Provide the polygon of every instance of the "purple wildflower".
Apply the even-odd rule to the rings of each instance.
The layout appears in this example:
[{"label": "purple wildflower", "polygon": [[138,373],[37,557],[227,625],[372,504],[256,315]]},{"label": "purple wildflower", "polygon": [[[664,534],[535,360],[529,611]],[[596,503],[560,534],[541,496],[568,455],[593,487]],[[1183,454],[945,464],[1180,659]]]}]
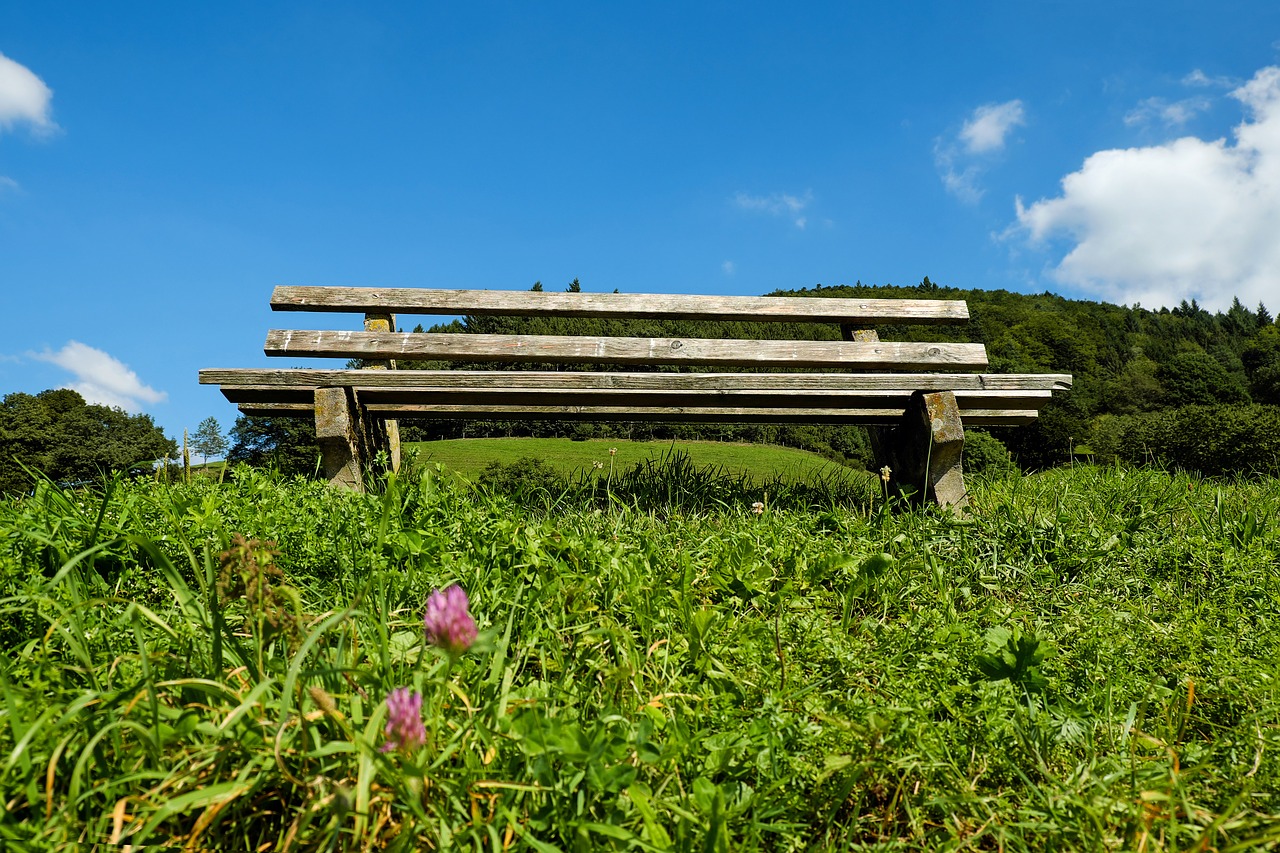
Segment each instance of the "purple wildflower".
[{"label": "purple wildflower", "polygon": [[477,627],[468,610],[468,598],[462,587],[454,585],[446,589],[433,592],[428,599],[424,619],[424,624],[427,640],[454,657],[461,655],[470,647],[477,637]]},{"label": "purple wildflower", "polygon": [[388,740],[380,749],[384,752],[389,752],[394,750],[409,751],[423,745],[426,739],[426,733],[422,718],[422,695],[415,691],[411,692],[406,686],[394,690],[387,696],[388,717],[385,729]]}]

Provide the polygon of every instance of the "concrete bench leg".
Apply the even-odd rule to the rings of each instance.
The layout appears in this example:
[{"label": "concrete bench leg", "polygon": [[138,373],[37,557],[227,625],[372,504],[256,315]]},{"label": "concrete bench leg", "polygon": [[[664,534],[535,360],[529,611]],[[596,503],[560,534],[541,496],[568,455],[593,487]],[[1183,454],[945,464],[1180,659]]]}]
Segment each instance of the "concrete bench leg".
[{"label": "concrete bench leg", "polygon": [[316,388],[314,405],[317,442],[321,449],[324,472],[331,484],[359,491],[364,490],[364,473],[378,458],[378,453],[385,453],[386,464],[393,469],[398,465],[398,432],[388,428],[385,421],[370,418],[359,401],[353,388]]},{"label": "concrete bench leg", "polygon": [[954,392],[916,392],[912,395],[900,423],[896,427],[871,430],[872,448],[879,464],[888,464],[892,471],[889,488],[896,494],[906,495],[914,503],[932,501],[958,511],[968,507],[968,496],[963,482],[962,461],[964,433]]},{"label": "concrete bench leg", "polygon": [[315,422],[317,441],[321,450],[324,474],[331,484],[363,492],[363,456],[353,390],[340,388],[317,388],[315,392]]}]

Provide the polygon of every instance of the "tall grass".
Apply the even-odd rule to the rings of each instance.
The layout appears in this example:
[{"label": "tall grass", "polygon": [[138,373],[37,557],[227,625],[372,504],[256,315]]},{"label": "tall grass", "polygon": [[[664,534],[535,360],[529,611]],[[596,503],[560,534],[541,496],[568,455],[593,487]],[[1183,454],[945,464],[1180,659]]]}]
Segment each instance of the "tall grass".
[{"label": "tall grass", "polygon": [[[1280,842],[1280,681],[1280,483],[1274,480],[1205,481],[1148,470],[1080,468],[974,482],[972,515],[887,511],[872,492],[755,502],[765,489],[677,463],[599,484],[604,500],[550,500],[533,515],[505,494],[472,491],[430,471],[361,496],[241,469],[223,483],[110,483],[84,493],[41,483],[31,497],[0,505],[0,848],[20,850],[159,846],[268,850],[411,849],[1254,850]],[[420,612],[430,591],[457,582],[469,592],[481,637],[456,663],[425,643]],[[423,693],[428,743],[412,753],[383,752],[386,695],[402,685]]]}]

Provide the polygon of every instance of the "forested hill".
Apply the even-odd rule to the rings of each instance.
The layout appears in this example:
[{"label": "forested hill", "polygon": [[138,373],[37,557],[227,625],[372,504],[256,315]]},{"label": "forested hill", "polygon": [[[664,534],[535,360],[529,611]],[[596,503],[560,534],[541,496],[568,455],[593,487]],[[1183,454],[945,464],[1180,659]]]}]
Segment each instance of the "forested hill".
[{"label": "forested hill", "polygon": [[[1086,446],[1102,454],[1141,459],[1159,455],[1170,440],[1200,441],[1197,430],[1173,417],[1192,417],[1208,434],[1214,431],[1203,406],[1245,418],[1245,435],[1218,430],[1217,441],[1245,443],[1230,460],[1208,463],[1204,448],[1188,463],[1189,448],[1164,455],[1175,464],[1196,464],[1207,470],[1280,467],[1270,443],[1260,447],[1250,436],[1280,430],[1280,390],[1280,328],[1264,305],[1251,309],[1236,300],[1227,312],[1210,313],[1191,301],[1172,309],[1150,310],[1055,296],[939,286],[926,278],[916,286],[839,285],[774,291],[770,296],[963,299],[970,305],[971,322],[956,326],[884,326],[877,329],[883,340],[952,340],[985,343],[993,372],[1065,372],[1074,375],[1073,391],[1056,397],[1037,425],[998,433],[1024,465],[1037,467],[1065,460],[1073,446]],[[469,317],[431,331],[639,335],[701,337],[839,337],[838,328],[816,325],[671,323],[554,318]]]},{"label": "forested hill", "polygon": [[[774,291],[777,296],[915,298],[964,299],[970,307],[971,323],[954,327],[895,327],[879,329],[886,340],[947,339],[985,343],[993,372],[1069,372],[1075,380],[1072,392],[1056,398],[1037,426],[1001,435],[1024,461],[1047,465],[1065,455],[1067,444],[1088,444],[1107,455],[1150,456],[1172,437],[1151,432],[1158,425],[1166,433],[1195,431],[1187,417],[1212,417],[1199,407],[1222,407],[1224,413],[1238,414],[1236,407],[1251,403],[1280,407],[1280,327],[1263,304],[1251,310],[1236,299],[1226,312],[1210,313],[1194,302],[1156,310],[1065,298],[1048,293],[1035,295],[940,286],[927,279],[912,287],[852,285]],[[1280,418],[1280,412],[1245,409],[1250,421],[1248,444],[1240,446],[1233,462],[1204,465],[1211,470],[1276,466],[1270,444],[1257,445],[1252,435]],[[1190,466],[1194,461],[1183,452],[1165,454],[1173,461]]]}]

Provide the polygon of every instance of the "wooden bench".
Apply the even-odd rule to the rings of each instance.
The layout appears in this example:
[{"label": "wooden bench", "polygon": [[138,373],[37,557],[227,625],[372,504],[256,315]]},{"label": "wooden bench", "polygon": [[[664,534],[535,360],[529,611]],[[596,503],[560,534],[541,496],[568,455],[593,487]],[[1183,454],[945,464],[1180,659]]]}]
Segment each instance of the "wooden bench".
[{"label": "wooden bench", "polygon": [[[361,489],[364,470],[380,453],[393,468],[399,465],[398,418],[870,424],[877,464],[891,467],[893,488],[950,506],[965,503],[961,464],[964,425],[1020,425],[1033,421],[1054,392],[1070,388],[1071,376],[990,374],[983,344],[880,341],[873,326],[963,323],[970,317],[964,301],[731,296],[284,286],[275,288],[270,305],[276,311],[364,313],[364,330],[271,330],[264,349],[268,356],[362,359],[365,369],[201,369],[200,383],[213,384],[246,415],[314,417],[326,473],[332,482]],[[841,330],[840,340],[754,340],[705,338],[395,332],[396,314],[551,317],[832,324]],[[395,359],[464,363],[504,362],[594,366],[593,370],[395,370]]]}]

